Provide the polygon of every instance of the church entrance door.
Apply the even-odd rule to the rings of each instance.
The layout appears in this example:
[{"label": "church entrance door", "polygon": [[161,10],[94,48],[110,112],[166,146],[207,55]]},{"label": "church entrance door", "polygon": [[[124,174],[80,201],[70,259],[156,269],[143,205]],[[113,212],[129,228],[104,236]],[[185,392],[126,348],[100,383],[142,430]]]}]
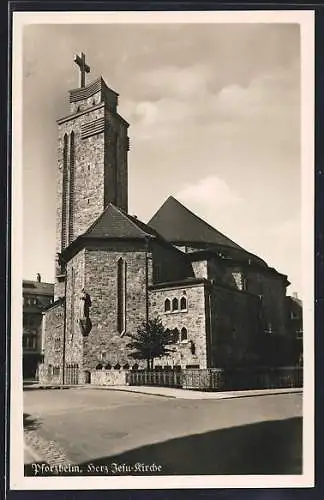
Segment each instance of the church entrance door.
[{"label": "church entrance door", "polygon": [[84,375],[85,384],[90,384],[91,382],[91,375],[90,371],[86,371],[85,370]]}]

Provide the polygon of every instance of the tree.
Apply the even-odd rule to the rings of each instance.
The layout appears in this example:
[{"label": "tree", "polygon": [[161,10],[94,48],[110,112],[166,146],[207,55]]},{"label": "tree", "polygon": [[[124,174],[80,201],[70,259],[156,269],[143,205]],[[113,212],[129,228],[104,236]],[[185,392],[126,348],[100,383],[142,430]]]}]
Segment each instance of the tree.
[{"label": "tree", "polygon": [[129,356],[137,360],[146,360],[148,370],[153,370],[153,363],[154,359],[167,355],[174,350],[171,345],[174,341],[174,332],[164,327],[160,318],[158,317],[145,321],[137,328],[136,334],[127,334],[132,340],[126,346],[134,351],[129,354]]}]

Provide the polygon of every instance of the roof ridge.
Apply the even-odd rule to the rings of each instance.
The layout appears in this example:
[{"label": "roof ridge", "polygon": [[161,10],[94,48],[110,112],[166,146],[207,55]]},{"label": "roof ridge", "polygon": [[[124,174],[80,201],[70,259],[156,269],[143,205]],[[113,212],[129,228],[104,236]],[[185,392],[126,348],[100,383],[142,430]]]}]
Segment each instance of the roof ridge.
[{"label": "roof ridge", "polygon": [[[148,234],[135,222],[136,219],[131,216],[127,213],[118,208],[113,205],[112,205],[121,215],[125,215],[128,220],[138,229],[145,235]],[[144,222],[140,221],[141,223],[146,225]],[[133,220],[134,218],[135,220]],[[150,236],[149,234],[148,236]]]},{"label": "roof ridge", "polygon": [[108,210],[109,206],[113,204],[110,203],[110,201],[101,213],[87,229],[83,233],[82,232],[80,236],[84,236],[85,235],[93,229],[99,221],[105,214]]},{"label": "roof ridge", "polygon": [[176,198],[174,196],[170,195],[168,199],[166,201],[171,198],[172,199],[174,200],[182,207],[193,216],[197,219],[202,222],[214,231],[216,231],[225,238],[230,241],[234,244],[238,246],[240,249],[244,250],[244,248],[239,245],[234,241],[226,235],[221,232],[199,216],[184,205]]},{"label": "roof ridge", "polygon": [[[78,236],[83,237],[91,236],[91,232],[96,229],[96,227],[107,215],[109,218],[109,211],[110,211],[120,217],[128,224],[135,228],[138,234],[138,238],[147,237],[153,237],[157,238],[157,236],[152,234],[153,231],[148,224],[136,219],[119,207],[110,202],[109,202],[101,213],[87,229],[87,230]],[[141,227],[141,224],[147,228],[147,231]]]}]

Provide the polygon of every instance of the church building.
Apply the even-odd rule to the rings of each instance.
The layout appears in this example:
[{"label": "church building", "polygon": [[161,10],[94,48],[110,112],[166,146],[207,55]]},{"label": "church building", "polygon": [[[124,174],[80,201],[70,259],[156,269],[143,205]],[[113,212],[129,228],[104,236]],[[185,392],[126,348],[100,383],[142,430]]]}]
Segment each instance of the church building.
[{"label": "church building", "polygon": [[90,71],[82,54],[74,59],[79,66],[81,77],[80,87],[69,91],[70,111],[58,121],[57,209],[56,228],[56,270],[53,302],[43,315],[44,361],[43,369],[48,382],[73,384],[89,382],[91,373],[100,365],[112,369],[136,369],[141,364],[130,357],[127,347],[129,333],[135,333],[141,323],[158,316],[165,327],[176,331],[174,350],[169,356],[155,360],[155,367],[208,368],[240,365],[253,357],[253,347],[260,337],[274,335],[287,336],[285,304],[287,277],[269,266],[259,257],[250,253],[212,227],[170,196],[147,224],[128,213],[128,184],[129,124],[118,112],[118,94],[107,86],[102,77],[86,85],[85,73]]}]

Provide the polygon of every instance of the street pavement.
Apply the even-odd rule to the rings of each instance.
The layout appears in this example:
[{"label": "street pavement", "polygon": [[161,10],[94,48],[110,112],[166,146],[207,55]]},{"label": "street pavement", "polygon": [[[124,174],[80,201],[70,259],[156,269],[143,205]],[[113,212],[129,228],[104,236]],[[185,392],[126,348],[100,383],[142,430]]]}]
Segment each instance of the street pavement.
[{"label": "street pavement", "polygon": [[[159,474],[296,474],[302,473],[302,393],[285,393],[260,396],[240,397],[225,399],[188,399],[114,390],[90,390],[86,388],[70,388],[62,390],[24,390],[24,425],[29,444],[45,462],[54,464],[58,460],[80,465],[84,474],[146,473],[144,469],[134,470],[134,464],[150,465],[154,463],[160,466]],[[114,471],[113,464],[120,464],[119,472]],[[132,469],[125,469],[127,463]]]}]

